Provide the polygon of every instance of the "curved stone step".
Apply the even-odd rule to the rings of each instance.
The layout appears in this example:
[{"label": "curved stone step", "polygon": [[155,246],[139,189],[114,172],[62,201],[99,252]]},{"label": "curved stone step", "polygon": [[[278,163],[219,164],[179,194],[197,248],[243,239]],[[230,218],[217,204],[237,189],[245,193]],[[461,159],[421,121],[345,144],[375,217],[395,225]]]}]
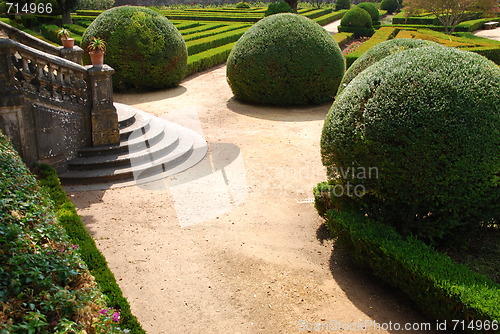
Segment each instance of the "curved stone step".
[{"label": "curved stone step", "polygon": [[119,129],[122,129],[134,123],[135,121],[135,117],[137,110],[136,108],[130,107],[127,105],[119,103],[114,103],[114,105],[118,112],[118,119]]},{"label": "curved stone step", "polygon": [[[162,156],[170,153],[175,149],[179,142],[178,132],[176,128],[167,124],[161,124],[163,127],[161,140],[153,142],[148,141],[146,135],[142,136],[145,139],[133,145],[128,147],[128,152],[114,152],[104,155],[82,157],[74,159],[67,165],[70,170],[92,169],[105,168],[115,166],[131,166],[133,162],[136,166],[142,162],[148,162],[151,155]],[[135,138],[138,140],[142,138]]]},{"label": "curved stone step", "polygon": [[142,146],[144,141],[145,141],[151,146],[162,140],[165,134],[177,137],[177,128],[171,127],[165,132],[164,122],[149,122],[149,128],[143,136],[144,137],[136,136],[132,136],[132,138],[122,139],[121,140],[119,145],[115,145],[92,147],[86,148],[79,150],[79,156],[82,157],[123,153],[127,153],[130,149],[134,150],[138,146]]},{"label": "curved stone step", "polygon": [[141,113],[137,113],[134,118],[136,118],[134,122],[128,126],[124,128],[119,130],[120,132],[120,139],[128,139],[130,140],[137,137],[144,135],[149,129],[151,125],[151,116],[146,114]]}]

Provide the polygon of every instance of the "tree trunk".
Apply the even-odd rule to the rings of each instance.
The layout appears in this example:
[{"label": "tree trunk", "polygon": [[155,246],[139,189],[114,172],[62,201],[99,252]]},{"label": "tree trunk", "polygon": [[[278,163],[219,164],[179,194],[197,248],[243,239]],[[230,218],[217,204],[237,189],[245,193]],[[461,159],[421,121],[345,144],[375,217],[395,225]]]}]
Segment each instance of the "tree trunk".
[{"label": "tree trunk", "polygon": [[72,21],[70,13],[70,9],[68,8],[69,9],[64,8],[62,14],[62,24],[72,24]]},{"label": "tree trunk", "polygon": [[290,6],[294,11],[294,12],[298,12],[297,11],[298,0],[285,0]]}]

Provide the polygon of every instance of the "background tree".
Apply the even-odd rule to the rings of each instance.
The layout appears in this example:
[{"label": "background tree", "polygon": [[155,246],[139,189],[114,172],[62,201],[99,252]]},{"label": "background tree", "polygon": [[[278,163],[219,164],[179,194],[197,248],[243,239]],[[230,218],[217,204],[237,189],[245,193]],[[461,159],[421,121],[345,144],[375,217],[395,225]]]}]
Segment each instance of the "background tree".
[{"label": "background tree", "polygon": [[76,4],[77,0],[56,0],[59,5],[60,9],[62,13],[62,24],[71,24],[72,22],[71,16],[70,13],[73,8]]},{"label": "background tree", "polygon": [[439,20],[445,28],[445,32],[449,34],[453,33],[457,25],[466,18],[469,12],[479,11],[488,12],[494,11],[498,9],[497,0],[404,0],[404,6],[406,11],[409,16],[424,12],[429,12],[437,16]]},{"label": "background tree", "polygon": [[285,0],[285,2],[287,2],[293,10],[294,12],[298,12],[297,11],[298,0]]}]

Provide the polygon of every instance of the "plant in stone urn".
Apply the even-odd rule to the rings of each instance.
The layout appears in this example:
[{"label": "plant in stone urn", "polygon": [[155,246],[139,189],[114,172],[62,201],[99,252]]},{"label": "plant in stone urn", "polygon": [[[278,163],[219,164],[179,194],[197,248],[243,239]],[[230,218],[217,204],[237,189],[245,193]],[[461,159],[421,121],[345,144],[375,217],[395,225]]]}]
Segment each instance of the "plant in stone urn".
[{"label": "plant in stone urn", "polygon": [[60,29],[59,29],[57,33],[58,37],[60,37],[62,44],[64,48],[73,48],[75,39],[70,37],[70,32],[68,29],[62,28]]},{"label": "plant in stone urn", "polygon": [[97,37],[93,37],[89,44],[88,45],[88,49],[91,60],[92,65],[94,66],[103,65],[104,53],[106,49],[106,43],[104,39]]}]

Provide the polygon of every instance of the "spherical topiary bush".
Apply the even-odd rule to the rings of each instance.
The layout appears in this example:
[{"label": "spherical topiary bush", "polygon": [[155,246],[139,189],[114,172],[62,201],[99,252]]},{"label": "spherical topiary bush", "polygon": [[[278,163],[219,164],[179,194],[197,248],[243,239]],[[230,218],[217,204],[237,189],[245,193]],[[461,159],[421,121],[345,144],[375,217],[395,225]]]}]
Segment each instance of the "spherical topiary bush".
[{"label": "spherical topiary bush", "polygon": [[449,241],[458,242],[484,222],[491,222],[500,217],[499,173],[500,169],[500,68],[492,62],[477,54],[452,48],[435,46],[406,50],[384,58],[358,75],[334,102],[325,121],[321,141],[322,162],[329,169],[330,183],[357,190],[357,195],[350,197],[337,191],[338,197],[332,196],[336,207],[353,206],[372,217],[394,226],[404,233],[411,233],[432,241]]},{"label": "spherical topiary bush", "polygon": [[250,4],[244,1],[240,1],[242,2],[238,2],[235,7],[241,9],[247,9],[251,8]]},{"label": "spherical topiary bush", "polygon": [[377,7],[374,3],[370,2],[362,2],[355,6],[366,11],[367,11],[370,16],[373,23],[378,23],[380,15]]},{"label": "spherical topiary bush", "polygon": [[374,29],[372,26],[372,21],[370,16],[367,11],[363,9],[356,6],[352,8],[342,17],[340,26],[338,28],[339,32],[353,32],[357,36],[370,36],[374,34]]},{"label": "spherical topiary bush", "polygon": [[350,9],[351,3],[351,1],[349,0],[337,0],[335,6],[335,10],[337,11],[345,9]]},{"label": "spherical topiary bush", "polygon": [[371,65],[392,54],[398,52],[413,48],[416,48],[430,46],[435,46],[440,47],[440,45],[434,42],[417,39],[403,38],[397,38],[380,43],[374,46],[364,53],[347,69],[339,87],[337,95],[339,95],[348,84],[360,73]]},{"label": "spherical topiary bush", "polygon": [[186,45],[180,33],[168,19],[157,12],[143,7],[123,6],[110,9],[99,15],[88,27],[82,38],[82,46],[85,50],[93,36],[103,38],[107,43],[105,62],[117,71],[113,76],[113,86],[119,90],[134,90],[166,88],[176,86],[185,76],[187,69],[187,50]]},{"label": "spherical topiary bush", "polygon": [[381,10],[386,10],[387,12],[387,14],[391,14],[395,12],[398,9],[399,5],[397,1],[398,0],[382,0],[380,7]]},{"label": "spherical topiary bush", "polygon": [[227,79],[235,97],[242,101],[251,103],[277,105],[298,105],[319,104],[331,100],[335,94],[345,69],[344,60],[338,45],[328,32],[310,19],[294,14],[276,14],[263,19],[250,28],[235,45],[228,58],[227,65]]},{"label": "spherical topiary bush", "polygon": [[293,10],[288,3],[284,1],[279,1],[281,2],[276,2],[270,3],[265,13],[264,14],[265,17],[276,14],[281,13],[291,13],[295,12]]}]

